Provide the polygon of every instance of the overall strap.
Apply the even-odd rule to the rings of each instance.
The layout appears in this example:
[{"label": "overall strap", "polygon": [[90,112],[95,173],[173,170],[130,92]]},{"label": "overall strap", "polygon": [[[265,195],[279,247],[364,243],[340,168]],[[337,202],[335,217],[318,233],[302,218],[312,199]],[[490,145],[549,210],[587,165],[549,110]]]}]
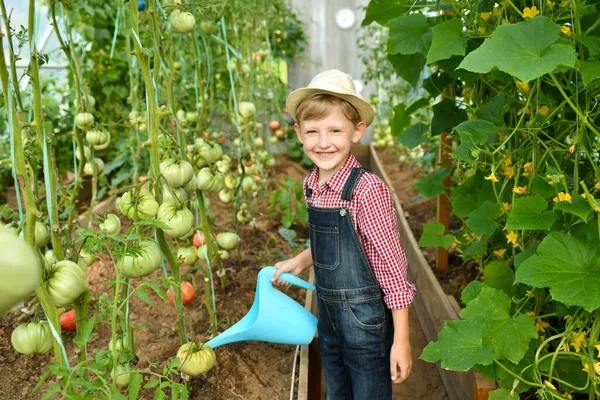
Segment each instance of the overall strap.
[{"label": "overall strap", "polygon": [[358,168],[353,168],[343,188],[341,199],[348,201],[351,201],[354,190],[358,182],[364,173],[368,171],[363,166]]}]

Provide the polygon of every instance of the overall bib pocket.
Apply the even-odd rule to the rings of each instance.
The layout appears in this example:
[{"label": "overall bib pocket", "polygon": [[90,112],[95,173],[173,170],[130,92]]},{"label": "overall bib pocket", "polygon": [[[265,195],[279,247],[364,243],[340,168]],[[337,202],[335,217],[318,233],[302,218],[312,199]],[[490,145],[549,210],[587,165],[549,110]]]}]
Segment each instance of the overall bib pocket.
[{"label": "overall bib pocket", "polygon": [[380,296],[357,301],[348,300],[347,303],[348,311],[354,323],[359,327],[363,329],[380,329],[385,322],[385,312],[383,303]]},{"label": "overall bib pocket", "polygon": [[312,256],[315,267],[333,271],[340,265],[339,243],[339,232],[337,227],[325,227],[309,224],[311,249]]}]

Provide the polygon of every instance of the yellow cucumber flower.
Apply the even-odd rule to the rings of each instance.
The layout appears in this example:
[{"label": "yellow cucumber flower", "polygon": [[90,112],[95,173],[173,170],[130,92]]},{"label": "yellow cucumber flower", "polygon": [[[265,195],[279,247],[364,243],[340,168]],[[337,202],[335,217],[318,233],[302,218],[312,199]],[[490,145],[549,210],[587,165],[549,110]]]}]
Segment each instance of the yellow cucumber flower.
[{"label": "yellow cucumber flower", "polygon": [[539,15],[539,12],[536,6],[532,6],[531,8],[527,7],[523,9],[523,17],[524,19],[533,18],[538,15]]},{"label": "yellow cucumber flower", "polygon": [[520,186],[514,186],[512,190],[513,192],[520,195],[526,193],[527,191],[527,186],[523,186],[519,187]]},{"label": "yellow cucumber flower", "polygon": [[486,180],[490,180],[495,183],[499,182],[499,181],[493,172],[491,174],[483,178]]}]

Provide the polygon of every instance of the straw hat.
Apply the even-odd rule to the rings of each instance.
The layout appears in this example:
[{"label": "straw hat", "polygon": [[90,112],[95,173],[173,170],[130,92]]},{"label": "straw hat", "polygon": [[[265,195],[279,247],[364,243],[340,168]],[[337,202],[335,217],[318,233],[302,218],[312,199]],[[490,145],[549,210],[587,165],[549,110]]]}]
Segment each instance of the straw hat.
[{"label": "straw hat", "polygon": [[365,122],[367,126],[372,123],[374,116],[374,111],[371,105],[357,94],[354,83],[351,76],[339,70],[332,69],[317,74],[306,88],[301,88],[294,91],[289,95],[286,102],[286,106],[291,116],[298,122],[296,113],[299,105],[308,97],[315,94],[329,94],[344,99],[353,105],[357,110],[361,120]]}]

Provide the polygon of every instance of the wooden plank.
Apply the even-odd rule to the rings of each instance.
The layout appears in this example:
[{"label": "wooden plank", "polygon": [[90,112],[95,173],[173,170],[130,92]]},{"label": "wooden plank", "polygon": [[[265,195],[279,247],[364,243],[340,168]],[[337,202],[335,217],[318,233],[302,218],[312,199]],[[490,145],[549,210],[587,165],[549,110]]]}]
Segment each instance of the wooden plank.
[{"label": "wooden plank", "polygon": [[[445,188],[444,193],[437,196],[437,222],[441,223],[445,228],[444,234],[448,233],[449,229],[451,209],[450,200],[450,196],[451,174],[442,181]],[[452,139],[448,137],[448,133],[442,133],[439,140],[440,142],[438,157],[438,162],[446,168],[451,168],[452,164],[449,154],[452,150]],[[447,272],[448,266],[448,250],[442,247],[436,247],[436,262],[437,270],[441,272]]]},{"label": "wooden plank", "polygon": [[[309,366],[310,350],[309,345],[302,345],[300,351],[299,379],[298,386],[298,400],[309,400]],[[305,300],[305,309],[316,315],[314,311],[316,304],[316,297],[314,291],[307,290]],[[314,285],[315,279],[314,269],[310,267],[308,282]]]},{"label": "wooden plank", "polygon": [[475,372],[474,377],[473,391],[472,400],[488,400],[489,392],[490,392],[496,389],[496,384],[479,374],[480,373]]},{"label": "wooden plank", "polygon": [[[409,280],[417,285],[419,293],[415,298],[413,305],[427,340],[436,340],[438,333],[442,328],[446,320],[458,319],[458,312],[460,308],[453,297],[446,295],[425,259],[411,230],[395,191],[376,154],[375,148],[372,143],[369,148],[370,155],[369,164],[363,164],[381,178],[389,188],[394,199],[398,218],[398,227],[402,244],[410,267],[408,272]],[[470,398],[472,392],[473,378],[471,373],[462,373],[445,370],[437,362],[438,370],[446,388],[450,400],[464,400]]]}]

